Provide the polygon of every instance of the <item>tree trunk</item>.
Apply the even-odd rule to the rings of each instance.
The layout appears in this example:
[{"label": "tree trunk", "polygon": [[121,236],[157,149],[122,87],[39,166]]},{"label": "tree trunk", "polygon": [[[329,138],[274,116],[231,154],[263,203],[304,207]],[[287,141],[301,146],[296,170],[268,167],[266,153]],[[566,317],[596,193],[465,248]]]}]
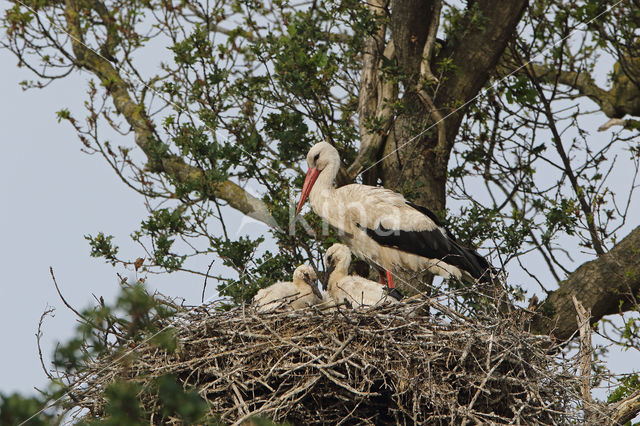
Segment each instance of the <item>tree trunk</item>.
[{"label": "tree trunk", "polygon": [[[429,44],[435,42],[429,38],[436,35],[432,26],[437,26],[440,20],[432,14],[440,11],[440,1],[397,0],[393,2],[391,21],[392,37],[403,82],[402,107],[391,128],[382,153],[382,178],[384,186],[404,193],[408,198],[435,211],[445,209],[447,168],[449,159],[465,108],[488,81],[513,34],[527,3],[523,0],[507,2],[492,0],[469,2],[464,21],[467,27],[443,46],[437,54]],[[451,60],[451,65],[432,74],[431,70],[437,70],[438,63],[445,58]],[[482,17],[481,24],[476,24],[478,16]]]}]

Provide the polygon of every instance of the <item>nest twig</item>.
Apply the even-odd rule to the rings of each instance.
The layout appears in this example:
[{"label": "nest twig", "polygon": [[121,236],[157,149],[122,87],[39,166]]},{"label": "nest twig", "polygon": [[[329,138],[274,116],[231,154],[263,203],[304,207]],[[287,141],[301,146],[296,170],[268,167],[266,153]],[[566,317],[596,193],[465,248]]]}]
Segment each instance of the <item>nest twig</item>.
[{"label": "nest twig", "polygon": [[[104,412],[104,388],[115,379],[135,380],[145,383],[156,377],[173,373],[187,387],[194,387],[208,403],[211,415],[231,424],[239,424],[255,415],[296,424],[558,424],[581,423],[580,380],[573,374],[576,364],[559,359],[549,338],[524,332],[516,319],[468,320],[432,299],[418,296],[394,305],[367,310],[339,310],[328,312],[313,308],[297,311],[259,314],[248,308],[239,308],[226,312],[204,307],[192,310],[172,322],[179,340],[179,350],[170,354],[150,344],[143,344],[136,348],[135,358],[111,364],[103,360],[78,379],[86,382],[73,392],[74,404],[98,416]],[[148,395],[141,398],[145,409],[153,411],[158,404]],[[152,418],[170,423],[159,414]]]}]

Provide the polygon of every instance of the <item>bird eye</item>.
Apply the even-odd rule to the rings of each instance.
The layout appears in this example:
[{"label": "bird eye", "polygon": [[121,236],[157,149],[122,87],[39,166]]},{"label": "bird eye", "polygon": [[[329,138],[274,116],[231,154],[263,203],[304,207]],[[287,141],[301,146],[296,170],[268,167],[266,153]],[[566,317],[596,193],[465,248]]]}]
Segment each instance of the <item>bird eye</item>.
[{"label": "bird eye", "polygon": [[314,163],[316,163],[319,158],[320,154],[319,153],[315,155],[314,158]]}]

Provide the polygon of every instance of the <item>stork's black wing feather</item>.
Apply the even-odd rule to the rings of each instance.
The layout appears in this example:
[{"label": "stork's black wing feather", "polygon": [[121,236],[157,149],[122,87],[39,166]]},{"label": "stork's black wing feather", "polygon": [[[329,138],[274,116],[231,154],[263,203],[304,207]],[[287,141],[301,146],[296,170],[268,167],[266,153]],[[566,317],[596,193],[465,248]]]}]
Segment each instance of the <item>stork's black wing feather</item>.
[{"label": "stork's black wing feather", "polygon": [[435,215],[426,208],[408,203],[412,207],[429,217],[438,227],[433,230],[414,231],[396,230],[387,229],[380,225],[375,229],[361,227],[374,241],[384,246],[396,248],[400,250],[427,258],[441,260],[464,271],[483,282],[491,281],[487,271],[493,269],[483,257],[473,250],[463,247],[457,243],[452,234],[444,228]]},{"label": "stork's black wing feather", "polygon": [[393,298],[398,301],[402,300],[404,297],[404,295],[396,288],[392,288],[394,289],[388,289],[387,295]]},{"label": "stork's black wing feather", "polygon": [[444,226],[434,212],[423,206],[418,205],[408,201],[406,201],[406,204],[422,213],[427,216],[437,225],[444,228]]}]

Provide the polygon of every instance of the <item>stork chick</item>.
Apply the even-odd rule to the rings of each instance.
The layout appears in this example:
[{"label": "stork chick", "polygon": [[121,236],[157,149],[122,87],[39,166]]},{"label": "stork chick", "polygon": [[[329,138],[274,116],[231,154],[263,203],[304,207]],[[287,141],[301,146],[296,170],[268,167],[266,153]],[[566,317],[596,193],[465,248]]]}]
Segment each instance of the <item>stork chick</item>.
[{"label": "stork chick", "polygon": [[313,268],[307,265],[299,265],[294,272],[292,282],[277,282],[266,288],[259,290],[253,299],[253,304],[258,312],[265,312],[274,310],[280,308],[291,310],[295,310],[318,304],[322,302],[322,296],[317,286],[317,277]]},{"label": "stork chick", "polygon": [[363,306],[374,306],[389,303],[395,303],[397,300],[396,296],[401,297],[396,289],[393,293],[387,293],[387,289],[381,284],[356,275],[348,275],[348,271],[351,260],[351,250],[345,245],[337,243],[331,246],[325,254],[325,262],[329,276],[327,292],[333,302],[337,304],[345,302],[355,308]]}]

